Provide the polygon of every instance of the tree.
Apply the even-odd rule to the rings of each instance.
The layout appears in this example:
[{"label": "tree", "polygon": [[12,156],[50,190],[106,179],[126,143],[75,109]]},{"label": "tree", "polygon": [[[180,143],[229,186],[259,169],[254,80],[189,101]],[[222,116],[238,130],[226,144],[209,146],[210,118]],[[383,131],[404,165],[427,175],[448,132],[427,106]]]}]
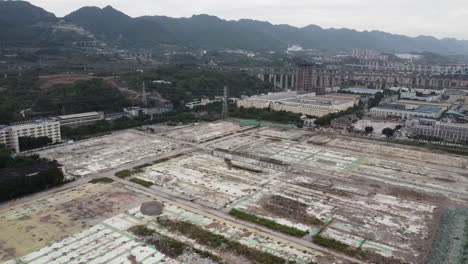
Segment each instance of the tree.
[{"label": "tree", "polygon": [[368,134],[372,134],[374,130],[374,128],[370,126],[366,126],[365,128],[365,132]]},{"label": "tree", "polygon": [[382,131],[382,135],[383,134],[387,137],[389,137],[393,136],[394,132],[394,130],[392,129],[387,127],[388,128],[384,128]]},{"label": "tree", "polygon": [[46,136],[41,136],[43,137],[19,137],[19,141],[20,151],[25,151],[40,148],[48,145],[52,143],[52,139]]}]

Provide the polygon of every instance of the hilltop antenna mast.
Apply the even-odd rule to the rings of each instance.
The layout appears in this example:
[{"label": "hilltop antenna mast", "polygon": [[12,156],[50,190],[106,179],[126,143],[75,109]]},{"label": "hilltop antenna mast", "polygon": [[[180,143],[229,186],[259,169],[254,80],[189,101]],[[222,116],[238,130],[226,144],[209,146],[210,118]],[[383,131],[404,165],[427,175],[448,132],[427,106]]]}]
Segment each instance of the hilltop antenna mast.
[{"label": "hilltop antenna mast", "polygon": [[228,114],[228,87],[226,86],[224,86],[224,92],[223,101],[222,114],[223,118],[226,118]]},{"label": "hilltop antenna mast", "polygon": [[146,86],[144,81],[143,80],[142,87],[142,102],[144,106],[147,106],[147,99]]}]

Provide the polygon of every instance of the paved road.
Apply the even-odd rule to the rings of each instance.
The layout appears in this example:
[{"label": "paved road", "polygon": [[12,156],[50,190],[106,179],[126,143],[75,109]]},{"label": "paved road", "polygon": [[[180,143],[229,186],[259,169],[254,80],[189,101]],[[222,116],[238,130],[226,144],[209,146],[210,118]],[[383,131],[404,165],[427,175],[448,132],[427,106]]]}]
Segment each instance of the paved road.
[{"label": "paved road", "polygon": [[181,198],[172,194],[168,193],[162,188],[155,186],[148,188],[142,186],[114,176],[109,174],[105,177],[110,177],[116,181],[143,192],[148,193],[157,199],[167,203],[175,205],[184,209],[207,217],[221,222],[230,225],[249,231],[295,248],[301,251],[306,251],[314,255],[322,256],[326,253],[335,257],[355,263],[364,263],[364,262],[339,252],[333,251],[327,248],[319,246],[306,240],[286,235],[275,231],[254,223],[243,221],[219,210],[213,209]]}]

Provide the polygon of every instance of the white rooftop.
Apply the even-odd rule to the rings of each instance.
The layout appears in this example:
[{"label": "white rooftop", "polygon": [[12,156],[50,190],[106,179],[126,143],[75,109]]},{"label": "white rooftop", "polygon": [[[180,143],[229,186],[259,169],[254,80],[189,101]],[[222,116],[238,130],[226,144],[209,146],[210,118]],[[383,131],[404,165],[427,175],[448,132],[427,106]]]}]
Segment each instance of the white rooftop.
[{"label": "white rooftop", "polygon": [[57,118],[62,119],[71,119],[75,118],[86,117],[98,115],[101,115],[101,113],[97,112],[86,112],[88,113],[83,113],[67,115],[57,116]]}]

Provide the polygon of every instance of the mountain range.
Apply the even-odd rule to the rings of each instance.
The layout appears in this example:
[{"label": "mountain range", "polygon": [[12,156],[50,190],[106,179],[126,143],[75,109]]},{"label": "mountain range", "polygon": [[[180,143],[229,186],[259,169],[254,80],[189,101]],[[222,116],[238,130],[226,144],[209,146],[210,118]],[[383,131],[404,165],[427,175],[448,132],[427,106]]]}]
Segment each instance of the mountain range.
[{"label": "mountain range", "polygon": [[237,21],[227,21],[214,16],[204,15],[195,15],[189,18],[174,18],[163,16],[145,16],[133,18],[109,6],[104,8],[92,7],[84,7],[71,13],[63,18],[59,18],[43,9],[24,1],[0,1],[0,41],[7,42],[57,42],[73,39],[85,38],[84,36],[53,30],[58,23],[65,23],[83,28],[99,40],[120,48],[149,48],[164,44],[201,49],[236,49],[272,51],[284,50],[290,45],[299,45],[308,49],[313,49],[337,51],[349,51],[355,48],[367,48],[382,52],[402,53],[411,52],[431,52],[450,55],[459,54],[468,54],[468,41],[450,38],[440,39],[428,36],[411,37],[378,31],[358,31],[350,29],[324,29],[315,25],[311,25],[300,28],[287,25],[274,25],[268,22],[245,19]]}]

